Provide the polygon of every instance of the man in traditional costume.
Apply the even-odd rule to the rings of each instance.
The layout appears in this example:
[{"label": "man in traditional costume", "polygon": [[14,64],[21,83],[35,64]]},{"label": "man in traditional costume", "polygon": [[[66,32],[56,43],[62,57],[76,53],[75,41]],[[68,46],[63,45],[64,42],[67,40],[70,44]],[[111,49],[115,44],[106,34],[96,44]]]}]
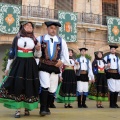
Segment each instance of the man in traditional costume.
[{"label": "man in traditional costume", "polygon": [[87,95],[88,95],[88,89],[89,81],[94,81],[94,76],[92,70],[92,66],[90,60],[85,57],[86,53],[86,51],[89,49],[85,48],[80,48],[79,51],[80,49],[80,54],[81,54],[80,58],[79,58],[75,61],[79,63],[79,66],[77,72],[76,70],[77,80],[77,88],[78,104],[78,108],[86,108],[89,107],[85,104]]},{"label": "man in traditional costume", "polygon": [[117,104],[117,100],[118,94],[120,90],[120,73],[119,75],[120,69],[120,62],[119,58],[116,54],[116,49],[119,47],[115,45],[109,45],[110,47],[110,54],[108,54],[108,55],[104,57],[105,62],[106,61],[108,65],[107,66],[106,74],[108,86],[108,88],[110,92],[110,108],[119,108],[119,106]]},{"label": "man in traditional costume", "polygon": [[69,65],[69,57],[67,45],[65,41],[60,37],[56,35],[58,27],[61,27],[61,24],[59,22],[47,21],[49,22],[45,22],[45,24],[47,27],[48,34],[41,36],[40,35],[37,39],[41,44],[41,50],[42,54],[40,59],[39,70],[39,78],[41,87],[40,94],[40,105],[41,103],[40,110],[40,115],[44,116],[50,114],[50,112],[49,107],[53,99],[55,91],[56,91],[58,84],[58,74],[60,73],[60,69],[58,68],[64,63],[68,63]]}]

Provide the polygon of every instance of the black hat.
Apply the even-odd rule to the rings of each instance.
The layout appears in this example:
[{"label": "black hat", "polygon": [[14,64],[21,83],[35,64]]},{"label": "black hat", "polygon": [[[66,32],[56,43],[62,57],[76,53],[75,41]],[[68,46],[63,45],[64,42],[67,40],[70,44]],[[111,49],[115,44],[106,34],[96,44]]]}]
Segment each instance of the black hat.
[{"label": "black hat", "polygon": [[50,25],[54,25],[60,27],[61,27],[61,24],[58,22],[50,21],[46,21],[48,22],[44,22],[47,27],[52,26]]},{"label": "black hat", "polygon": [[104,53],[101,51],[97,51],[93,53],[95,54],[93,55],[96,55],[100,52],[102,54]]},{"label": "black hat", "polygon": [[87,51],[89,49],[85,48],[79,48],[80,51],[84,50]]},{"label": "black hat", "polygon": [[109,45],[110,49],[113,48],[117,49],[119,47],[116,45]]}]

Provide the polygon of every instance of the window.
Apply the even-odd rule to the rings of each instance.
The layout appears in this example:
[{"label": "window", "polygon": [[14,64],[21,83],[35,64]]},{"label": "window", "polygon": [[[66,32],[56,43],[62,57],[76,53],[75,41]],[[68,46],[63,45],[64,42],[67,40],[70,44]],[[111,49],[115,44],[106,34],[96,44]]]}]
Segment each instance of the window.
[{"label": "window", "polygon": [[118,0],[102,0],[102,14],[108,16],[114,16],[118,17]]},{"label": "window", "polygon": [[58,19],[58,10],[71,11],[72,13],[73,9],[73,0],[63,0],[65,1],[59,0],[55,0],[55,6],[54,4],[55,8],[54,6],[55,9],[54,14],[54,18],[57,19]]},{"label": "window", "polygon": [[59,0],[55,0],[55,9],[59,10],[72,11],[73,11],[73,0],[63,0],[65,1]]},{"label": "window", "polygon": [[104,25],[108,24],[106,22],[106,16],[113,16],[118,17],[118,0],[102,0],[102,16],[103,14],[102,20],[102,24]]},{"label": "window", "polygon": [[0,0],[0,2],[13,4],[20,4],[21,5],[22,4],[22,0]]}]

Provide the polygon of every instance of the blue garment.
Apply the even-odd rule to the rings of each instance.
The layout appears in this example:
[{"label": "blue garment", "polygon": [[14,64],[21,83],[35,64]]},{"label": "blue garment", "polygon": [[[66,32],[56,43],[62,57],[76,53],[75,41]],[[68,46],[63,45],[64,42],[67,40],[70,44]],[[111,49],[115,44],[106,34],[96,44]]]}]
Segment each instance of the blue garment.
[{"label": "blue garment", "polygon": [[[53,60],[55,56],[56,53],[57,55],[57,59],[56,60],[60,59],[60,56],[62,48],[62,39],[61,38],[57,36],[58,40],[58,42],[54,42],[54,48],[52,56],[51,57],[50,50],[50,41],[48,40],[43,39],[45,38],[45,34],[44,36],[41,36],[40,41],[42,48],[41,47],[42,54],[41,58],[47,59],[46,58],[46,54],[45,50],[47,50],[44,48],[48,47],[47,48],[48,55],[50,60]],[[57,50],[57,48],[58,47],[61,49]],[[58,53],[55,52],[59,51],[58,52]]]},{"label": "blue garment", "polygon": [[[80,66],[79,70],[76,70],[76,75],[79,76],[80,76],[81,66],[80,57],[79,59],[78,57],[77,62],[79,62]],[[89,59],[86,58],[87,62],[86,61],[87,67],[88,73],[89,71]]]}]

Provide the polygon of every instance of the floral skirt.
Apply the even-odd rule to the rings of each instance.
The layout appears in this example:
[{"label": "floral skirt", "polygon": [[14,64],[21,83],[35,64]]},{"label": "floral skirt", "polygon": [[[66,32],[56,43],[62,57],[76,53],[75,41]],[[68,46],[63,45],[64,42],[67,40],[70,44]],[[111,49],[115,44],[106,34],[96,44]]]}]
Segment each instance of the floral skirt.
[{"label": "floral skirt", "polygon": [[90,85],[88,98],[92,100],[101,101],[108,101],[108,89],[106,75],[104,73],[100,73],[96,75],[95,78],[96,79],[95,83],[93,83]]},{"label": "floral skirt", "polygon": [[30,110],[32,110],[38,107],[38,102],[39,86],[38,72],[38,68],[35,59],[32,57],[28,58],[24,58],[18,57],[13,61],[12,67],[10,71],[9,75],[4,78],[0,86],[0,102],[5,104],[4,105],[4,106],[11,109],[15,109],[26,108]]},{"label": "floral skirt", "polygon": [[56,94],[57,94],[57,102],[62,103],[70,103],[75,101],[76,99],[76,90],[77,82],[74,70],[65,70],[62,75],[63,79],[62,83],[59,84]]}]

